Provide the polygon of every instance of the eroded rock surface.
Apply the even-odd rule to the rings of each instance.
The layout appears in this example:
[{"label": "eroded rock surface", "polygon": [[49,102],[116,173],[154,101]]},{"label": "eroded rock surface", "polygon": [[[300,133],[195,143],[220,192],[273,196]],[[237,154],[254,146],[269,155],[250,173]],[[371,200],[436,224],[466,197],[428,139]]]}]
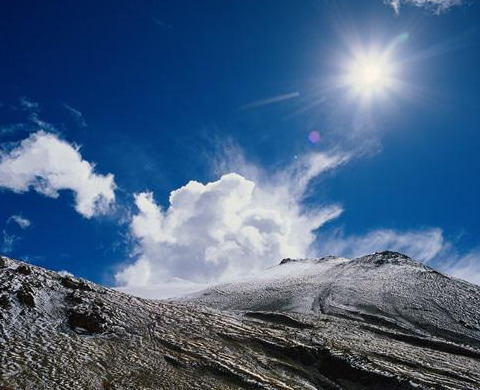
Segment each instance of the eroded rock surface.
[{"label": "eroded rock surface", "polygon": [[[287,262],[278,267],[297,267],[297,274],[287,271],[293,279],[280,284],[280,270],[274,284],[257,284],[258,290],[244,286],[235,293],[233,285],[210,290],[191,301],[174,302],[145,300],[85,282],[90,288],[80,288],[78,283],[65,283],[64,276],[31,265],[29,274],[15,272],[20,263],[7,259],[0,271],[0,295],[9,301],[8,310],[0,304],[0,389],[285,389],[376,389],[380,390],[411,389],[478,389],[480,381],[480,351],[477,344],[479,337],[475,324],[479,308],[465,303],[469,298],[474,304],[479,297],[478,287],[438,275],[408,259],[389,256],[384,259],[340,260],[328,259],[342,268],[348,278],[353,278],[355,265],[364,271],[355,278],[371,277],[379,267],[396,267],[396,280],[411,267],[417,270],[412,275],[426,281],[423,288],[432,288],[428,279],[440,277],[447,281],[435,288],[436,293],[447,286],[450,294],[456,285],[456,302],[462,307],[438,317],[435,310],[424,316],[411,315],[401,324],[402,311],[392,316],[385,302],[373,313],[377,301],[371,299],[367,310],[360,311],[368,297],[377,297],[376,292],[360,300],[354,287],[341,302],[341,284],[331,284],[328,299],[323,296],[326,286],[317,284],[317,295],[305,294],[312,290],[300,286],[294,291],[294,276],[312,274],[311,264],[318,266],[316,278],[328,269],[322,260]],[[30,288],[35,304],[27,309],[15,294],[26,285]],[[447,333],[438,332],[448,315],[460,325]],[[305,306],[306,299],[323,300],[323,310]],[[428,294],[423,302],[408,302],[409,306],[423,311],[430,299]],[[373,286],[382,298],[386,287]],[[392,298],[395,309],[404,298],[398,301]],[[440,295],[434,304],[443,302]],[[359,312],[351,314],[352,306]],[[244,300],[252,301],[249,308]],[[312,289],[316,281],[310,279]]]}]

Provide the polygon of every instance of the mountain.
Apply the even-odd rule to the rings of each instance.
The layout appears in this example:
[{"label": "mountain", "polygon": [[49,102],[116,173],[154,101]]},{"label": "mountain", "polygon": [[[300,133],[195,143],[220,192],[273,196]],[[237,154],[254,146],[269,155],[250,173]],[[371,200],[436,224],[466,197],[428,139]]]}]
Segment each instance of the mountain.
[{"label": "mountain", "polygon": [[60,274],[0,256],[0,390],[35,389],[383,389],[480,389],[480,287],[447,277],[400,254],[383,252],[353,260],[334,258],[296,260],[286,259],[260,276],[218,286],[176,301],[160,301],[141,299],[64,274]]},{"label": "mountain", "polygon": [[263,274],[252,277],[245,281],[216,286],[186,299],[222,310],[265,311],[303,313],[308,315],[323,314],[363,321],[373,324],[383,325],[414,334],[439,337],[480,348],[480,287],[460,280],[450,278],[404,255],[394,252],[385,251],[351,260],[337,257],[327,257],[319,259],[284,259],[279,265],[266,270]]}]

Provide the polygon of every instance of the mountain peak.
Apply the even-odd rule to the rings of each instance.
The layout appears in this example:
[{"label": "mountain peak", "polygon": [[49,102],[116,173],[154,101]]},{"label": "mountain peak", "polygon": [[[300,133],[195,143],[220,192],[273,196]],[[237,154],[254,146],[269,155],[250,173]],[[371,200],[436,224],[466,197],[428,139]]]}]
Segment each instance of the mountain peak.
[{"label": "mountain peak", "polygon": [[377,266],[388,265],[386,264],[395,265],[410,265],[424,267],[424,265],[417,261],[404,254],[398,252],[386,250],[387,251],[375,252],[375,253],[359,257],[351,261],[366,264],[371,264]]}]

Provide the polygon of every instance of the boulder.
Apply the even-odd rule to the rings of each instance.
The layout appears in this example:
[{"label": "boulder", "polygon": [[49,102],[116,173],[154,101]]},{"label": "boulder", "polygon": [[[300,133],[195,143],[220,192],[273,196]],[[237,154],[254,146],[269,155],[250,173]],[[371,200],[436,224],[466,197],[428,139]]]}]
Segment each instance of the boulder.
[{"label": "boulder", "polygon": [[91,334],[101,333],[104,331],[106,320],[99,312],[94,310],[76,307],[69,310],[68,315],[68,323],[71,329],[76,331],[80,328]]},{"label": "boulder", "polygon": [[17,291],[16,295],[18,300],[21,304],[31,308],[35,307],[35,302],[33,290],[27,285],[23,285],[20,290]]},{"label": "boulder", "polygon": [[69,276],[63,276],[61,280],[62,285],[67,288],[75,290],[89,291],[93,291],[93,288],[88,285],[89,284],[84,281],[75,279]]},{"label": "boulder", "polygon": [[29,266],[22,264],[16,268],[16,271],[20,273],[21,274],[26,275],[30,275],[32,272],[31,268]]}]

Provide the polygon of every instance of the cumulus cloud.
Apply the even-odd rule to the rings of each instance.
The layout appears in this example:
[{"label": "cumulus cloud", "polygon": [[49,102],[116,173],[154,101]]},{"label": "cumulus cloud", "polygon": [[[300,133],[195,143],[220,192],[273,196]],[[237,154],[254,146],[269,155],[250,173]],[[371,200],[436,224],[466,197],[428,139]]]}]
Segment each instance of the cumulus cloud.
[{"label": "cumulus cloud", "polygon": [[8,224],[11,222],[13,222],[17,224],[23,230],[27,228],[31,225],[31,221],[28,219],[19,215],[13,215],[8,218],[7,223]]},{"label": "cumulus cloud", "polygon": [[340,154],[333,155],[319,154],[305,157],[294,165],[270,177],[263,175],[258,169],[254,170],[256,178],[251,179],[236,173],[223,174],[218,180],[205,184],[192,180],[184,186],[171,192],[167,209],[160,207],[150,192],[139,193],[134,197],[138,211],[131,223],[131,233],[138,243],[138,258],[136,262],[120,271],[116,276],[118,283],[130,286],[146,286],[175,278],[201,283],[224,280],[276,264],[284,257],[306,257],[315,238],[315,230],[341,214],[342,208],[336,204],[307,210],[302,207],[301,201],[309,182],[321,173],[334,168],[348,160],[348,156]]},{"label": "cumulus cloud", "polygon": [[71,190],[74,194],[76,211],[85,217],[89,218],[106,212],[115,199],[115,186],[113,174],[102,175],[94,173],[94,165],[82,158],[78,146],[70,144],[60,139],[56,135],[42,131],[38,131],[23,141],[16,147],[8,151],[0,152],[0,187],[19,193],[27,192],[31,189],[46,196],[54,198],[58,197],[61,190]]},{"label": "cumulus cloud", "polygon": [[396,13],[398,14],[402,5],[407,4],[425,8],[431,10],[436,13],[439,14],[446,11],[451,7],[458,6],[464,4],[464,0],[386,0],[385,2],[393,7]]}]

